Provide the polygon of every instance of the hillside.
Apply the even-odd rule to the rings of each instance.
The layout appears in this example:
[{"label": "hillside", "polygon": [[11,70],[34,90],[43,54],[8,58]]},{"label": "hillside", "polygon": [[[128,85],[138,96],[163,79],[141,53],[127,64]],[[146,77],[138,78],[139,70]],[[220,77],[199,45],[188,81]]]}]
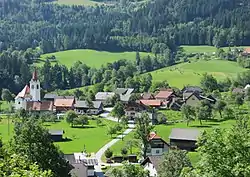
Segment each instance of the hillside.
[{"label": "hillside", "polygon": [[171,86],[181,88],[186,85],[199,85],[203,73],[205,73],[212,74],[216,79],[221,80],[222,80],[228,77],[230,78],[234,77],[238,74],[237,73],[245,71],[246,69],[241,68],[236,62],[233,62],[221,60],[211,60],[207,61],[200,61],[188,63],[184,63],[169,67],[168,67],[158,70],[151,72],[153,78],[153,82],[167,80]]},{"label": "hillside", "polygon": [[91,6],[99,4],[102,4],[91,0],[58,0],[54,2],[57,3],[61,5],[84,5]]},{"label": "hillside", "polygon": [[[46,57],[54,55],[59,63],[68,66],[66,67],[71,67],[76,61],[80,61],[91,67],[95,67],[98,68],[102,65],[107,63],[111,63],[120,59],[133,60],[135,60],[136,54],[136,52],[121,52],[111,53],[113,52],[100,51],[84,49],[82,49],[77,50],[70,50],[52,53],[41,55],[42,60],[45,60]],[[144,52],[139,52],[141,57],[146,56],[149,54]],[[42,62],[38,63],[42,65]]]}]

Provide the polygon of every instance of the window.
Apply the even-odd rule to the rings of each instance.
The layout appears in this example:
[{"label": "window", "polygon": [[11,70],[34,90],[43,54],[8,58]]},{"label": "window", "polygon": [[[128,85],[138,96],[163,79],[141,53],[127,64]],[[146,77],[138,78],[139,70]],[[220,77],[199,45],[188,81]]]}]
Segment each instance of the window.
[{"label": "window", "polygon": [[33,86],[32,84],[31,89],[34,89],[34,85]]},{"label": "window", "polygon": [[161,152],[158,150],[156,150],[156,154],[159,154]]},{"label": "window", "polygon": [[37,89],[39,89],[39,85],[37,83]]},{"label": "window", "polygon": [[20,104],[20,102],[17,103]]}]

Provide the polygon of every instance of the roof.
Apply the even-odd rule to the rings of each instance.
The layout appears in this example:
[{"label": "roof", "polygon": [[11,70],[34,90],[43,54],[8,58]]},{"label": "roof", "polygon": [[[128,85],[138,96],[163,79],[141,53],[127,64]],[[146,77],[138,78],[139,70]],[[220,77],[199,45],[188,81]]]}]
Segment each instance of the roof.
[{"label": "roof", "polygon": [[27,97],[30,93],[30,87],[27,85],[26,85],[21,92],[19,92],[17,96],[16,95],[15,99],[19,98],[23,98]]},{"label": "roof", "polygon": [[155,98],[162,99],[168,99],[174,92],[169,90],[167,91],[160,91],[155,97]]},{"label": "roof", "polygon": [[64,130],[49,130],[49,134],[52,135],[63,135],[64,134]]},{"label": "roof", "polygon": [[155,139],[161,139],[161,137],[154,132],[151,132],[148,139],[150,140]]},{"label": "roof", "polygon": [[132,88],[117,88],[114,92],[117,94],[121,95],[130,94],[135,90]]},{"label": "roof", "polygon": [[99,92],[95,95],[95,99],[98,100],[108,100],[106,99],[111,98],[116,94],[114,92]]},{"label": "roof", "polygon": [[75,97],[73,96],[56,96],[55,99],[75,99]]},{"label": "roof", "polygon": [[38,77],[37,70],[35,69],[32,75],[32,80],[37,81],[38,79]]},{"label": "roof", "polygon": [[26,103],[26,110],[35,111],[53,111],[53,102],[51,101],[29,101],[27,102]]},{"label": "roof", "polygon": [[250,47],[246,48],[245,48],[243,52],[244,53],[245,53],[249,54],[250,52]]},{"label": "roof", "polygon": [[214,102],[217,100],[210,95],[208,97],[200,95],[200,93],[196,92],[194,92],[190,94],[188,95],[190,96],[183,98],[187,100],[194,95],[196,97],[200,100],[205,100],[203,99],[210,101],[210,102]]},{"label": "roof", "polygon": [[144,166],[148,163],[154,164],[153,165],[157,172],[159,169],[160,165],[162,161],[163,156],[149,156],[145,158],[141,164],[143,166]]},{"label": "roof", "polygon": [[246,91],[244,89],[240,88],[234,88],[232,92],[235,93],[244,93]]},{"label": "roof", "polygon": [[74,163],[76,164],[71,164],[72,168],[73,168],[70,172],[71,176],[76,177],[88,177],[88,167],[81,163]]},{"label": "roof", "polygon": [[141,95],[142,99],[146,100],[153,99],[154,99],[154,95],[151,93],[144,93]]},{"label": "roof", "polygon": [[162,103],[161,100],[140,100],[140,104],[141,103],[147,106],[161,106]]},{"label": "roof", "polygon": [[203,92],[202,88],[197,86],[185,86],[182,90],[182,92],[199,92],[199,93]]},{"label": "roof", "polygon": [[62,99],[58,98],[60,99],[56,98],[55,97],[54,105],[57,107],[72,107],[74,103],[74,99],[70,98],[71,99]]},{"label": "roof", "polygon": [[[74,107],[79,108],[89,108],[89,106],[87,102],[88,101],[76,101],[76,105],[75,103]],[[92,101],[93,103],[93,108],[99,109],[101,107],[102,103],[101,101]]]},{"label": "roof", "polygon": [[56,99],[54,98],[58,97],[58,95],[53,93],[47,93],[46,95],[45,93],[44,99]]},{"label": "roof", "polygon": [[173,128],[169,137],[169,139],[182,140],[184,140],[197,141],[200,134],[200,131],[197,129],[185,129],[177,128]]}]

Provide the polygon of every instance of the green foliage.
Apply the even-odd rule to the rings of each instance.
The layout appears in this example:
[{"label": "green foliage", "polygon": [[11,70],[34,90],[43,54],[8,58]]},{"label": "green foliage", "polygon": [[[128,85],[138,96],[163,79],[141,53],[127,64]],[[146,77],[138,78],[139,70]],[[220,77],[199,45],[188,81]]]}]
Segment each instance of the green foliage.
[{"label": "green foliage", "polygon": [[117,131],[116,126],[112,126],[114,127],[108,127],[107,132],[107,134],[111,136],[111,139],[113,135],[117,133]]},{"label": "green foliage", "polygon": [[137,118],[135,133],[135,137],[140,140],[143,145],[142,151],[143,149],[143,154],[142,154],[145,159],[146,157],[146,153],[148,148],[149,140],[148,142],[148,137],[152,130],[153,130],[153,126],[149,124],[151,123],[149,122],[151,122],[149,117],[147,113],[142,113],[142,115],[141,116]]},{"label": "green foliage", "polygon": [[67,123],[71,124],[71,126],[72,128],[74,124],[74,120],[79,116],[72,110],[66,112],[65,117]]},{"label": "green foliage", "polygon": [[144,170],[141,166],[137,165],[129,164],[123,164],[125,165],[121,167],[123,168],[114,168],[111,172],[110,177],[147,177],[149,176],[149,172],[148,171],[144,171]]},{"label": "green foliage", "polygon": [[174,149],[172,150],[171,150],[167,153],[164,156],[160,165],[158,174],[159,176],[160,177],[180,177],[181,172],[183,168],[187,167],[191,167],[191,163],[187,155],[187,152],[185,151]]},{"label": "green foliage", "polygon": [[127,155],[128,151],[126,148],[122,148],[121,150],[121,154],[124,156]]},{"label": "green foliage", "polygon": [[218,89],[218,85],[217,80],[211,75],[209,75],[206,73],[202,76],[201,81],[201,85],[204,90],[208,92],[213,92],[213,91]]},{"label": "green foliage", "polygon": [[105,152],[105,157],[107,158],[111,158],[113,156],[113,152],[108,148]]},{"label": "green foliage", "polygon": [[244,101],[244,96],[240,94],[236,95],[235,99],[235,103],[238,107],[242,105],[243,105]]},{"label": "green foliage", "polygon": [[11,152],[22,155],[23,156],[27,156],[28,160],[33,163],[37,163],[40,168],[44,170],[51,170],[54,175],[57,176],[66,177],[71,169],[68,163],[63,159],[62,152],[54,145],[48,132],[42,125],[32,119],[26,121],[20,122],[16,122],[14,129],[14,133],[13,138],[10,145]]},{"label": "green foliage", "polygon": [[120,101],[116,103],[112,111],[112,114],[113,116],[118,118],[119,121],[125,114],[124,107],[124,106]]},{"label": "green foliage", "polygon": [[217,101],[214,107],[216,111],[218,111],[220,115],[221,118],[223,118],[222,112],[223,112],[227,105],[226,102],[225,102],[221,100],[217,100]]},{"label": "green foliage", "polygon": [[220,176],[237,177],[250,176],[250,163],[249,158],[250,160],[249,147],[249,139],[250,135],[249,133],[249,129],[245,120],[241,119],[235,126],[228,131],[224,131],[223,129],[215,129],[211,132],[204,132],[198,143],[199,145],[198,151],[201,157],[200,161],[197,165],[193,170],[189,169],[184,171],[182,177],[190,177],[188,176],[197,177],[203,177],[207,176],[214,177]]},{"label": "green foliage", "polygon": [[9,102],[13,100],[13,97],[10,91],[8,90],[10,89],[2,89],[2,93],[1,96],[2,100]]},{"label": "green foliage", "polygon": [[195,110],[189,105],[183,104],[181,108],[181,112],[184,119],[185,121],[186,119],[187,125],[188,126],[190,121],[194,120],[196,115],[195,112]]}]

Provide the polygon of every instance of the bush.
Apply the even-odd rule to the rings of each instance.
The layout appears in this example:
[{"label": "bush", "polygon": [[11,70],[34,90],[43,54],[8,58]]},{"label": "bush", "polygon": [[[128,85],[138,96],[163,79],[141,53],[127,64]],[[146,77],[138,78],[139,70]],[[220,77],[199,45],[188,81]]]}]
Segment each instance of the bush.
[{"label": "bush", "polygon": [[127,155],[128,151],[126,148],[122,148],[121,150],[121,154],[124,156]]},{"label": "bush", "polygon": [[113,151],[112,151],[108,148],[105,152],[105,157],[107,158],[111,158],[113,155]]}]

